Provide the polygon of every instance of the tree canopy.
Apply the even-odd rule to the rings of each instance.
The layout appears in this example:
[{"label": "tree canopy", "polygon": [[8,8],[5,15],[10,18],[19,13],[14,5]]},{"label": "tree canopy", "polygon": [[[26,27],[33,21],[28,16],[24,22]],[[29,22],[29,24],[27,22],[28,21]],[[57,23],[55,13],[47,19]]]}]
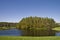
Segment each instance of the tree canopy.
[{"label": "tree canopy", "polygon": [[23,18],[19,23],[17,28],[21,30],[26,30],[39,29],[44,29],[48,30],[54,27],[55,27],[55,23],[54,19],[46,17],[47,18],[39,17],[25,17],[27,18]]}]

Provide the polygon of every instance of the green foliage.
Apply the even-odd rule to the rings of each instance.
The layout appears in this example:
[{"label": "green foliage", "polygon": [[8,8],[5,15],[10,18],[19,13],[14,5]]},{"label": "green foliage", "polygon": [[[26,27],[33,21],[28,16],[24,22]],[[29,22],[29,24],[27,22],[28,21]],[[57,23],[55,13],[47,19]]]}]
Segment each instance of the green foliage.
[{"label": "green foliage", "polygon": [[55,27],[56,25],[56,27],[60,27],[60,23],[56,23]]},{"label": "green foliage", "polygon": [[25,17],[27,18],[23,18],[19,23],[17,28],[22,30],[26,30],[39,29],[45,29],[49,30],[54,27],[55,27],[55,21],[51,18],[49,18],[45,17],[47,18],[37,17]]},{"label": "green foliage", "polygon": [[16,27],[18,23],[13,23],[9,22],[11,23],[7,22],[0,22],[0,30],[7,29],[16,28]]}]

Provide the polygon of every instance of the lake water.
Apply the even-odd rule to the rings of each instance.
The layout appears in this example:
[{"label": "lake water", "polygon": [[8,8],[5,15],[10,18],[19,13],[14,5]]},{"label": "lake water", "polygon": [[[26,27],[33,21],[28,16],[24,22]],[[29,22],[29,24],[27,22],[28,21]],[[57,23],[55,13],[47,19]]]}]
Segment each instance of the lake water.
[{"label": "lake water", "polygon": [[56,32],[55,35],[56,36],[60,36],[60,32]]},{"label": "lake water", "polygon": [[15,29],[10,29],[8,30],[0,30],[0,36],[21,36],[22,32],[21,30]]},{"label": "lake water", "polygon": [[[0,30],[0,36],[21,36],[22,35],[22,31],[17,29],[10,29],[8,30]],[[60,32],[56,32],[55,35],[56,36],[60,36]]]}]

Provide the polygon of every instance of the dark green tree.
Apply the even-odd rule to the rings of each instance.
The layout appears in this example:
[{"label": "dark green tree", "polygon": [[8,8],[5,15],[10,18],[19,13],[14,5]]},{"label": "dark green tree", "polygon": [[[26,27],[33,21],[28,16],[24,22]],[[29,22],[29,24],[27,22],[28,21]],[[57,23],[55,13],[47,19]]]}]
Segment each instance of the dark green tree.
[{"label": "dark green tree", "polygon": [[[47,18],[39,17],[25,17],[27,18],[23,18],[18,24],[17,28],[21,30],[25,30],[26,33],[28,30],[28,33],[31,33],[32,35],[36,35],[35,34],[40,32],[44,30],[44,31],[48,31],[52,30],[53,27],[55,27],[55,21],[51,18],[49,18],[45,17]],[[39,30],[39,31],[38,32],[38,30]]]},{"label": "dark green tree", "polygon": [[23,18],[19,23],[17,28],[20,29],[25,30],[26,29],[30,29],[28,30],[33,29],[44,29],[42,28],[46,29],[50,29],[54,27],[55,27],[55,21],[51,18],[49,18],[45,17],[47,18],[37,17],[25,17],[27,18]]}]

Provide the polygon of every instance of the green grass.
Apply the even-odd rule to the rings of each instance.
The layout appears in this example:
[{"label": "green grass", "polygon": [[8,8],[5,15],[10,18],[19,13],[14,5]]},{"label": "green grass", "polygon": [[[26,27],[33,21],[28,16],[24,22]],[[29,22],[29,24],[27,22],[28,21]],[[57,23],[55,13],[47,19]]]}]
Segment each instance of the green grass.
[{"label": "green grass", "polygon": [[52,36],[48,37],[50,36],[42,37],[32,37],[20,36],[0,36],[0,40],[60,40],[60,37],[58,36]]},{"label": "green grass", "polygon": [[53,30],[60,31],[60,27],[55,27],[57,28],[53,28]]}]

